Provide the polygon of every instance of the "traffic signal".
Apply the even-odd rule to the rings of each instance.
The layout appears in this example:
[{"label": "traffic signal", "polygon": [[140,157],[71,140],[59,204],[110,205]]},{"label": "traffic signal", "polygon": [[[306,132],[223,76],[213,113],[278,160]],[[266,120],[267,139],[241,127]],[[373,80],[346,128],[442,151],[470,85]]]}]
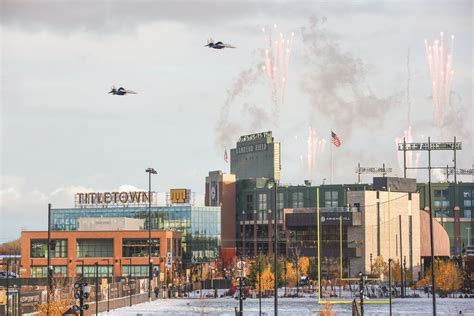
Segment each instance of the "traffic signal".
[{"label": "traffic signal", "polygon": [[81,315],[83,314],[83,311],[88,310],[89,306],[88,304],[84,304],[84,299],[87,299],[89,296],[90,288],[87,283],[79,281],[74,284],[74,291],[75,289],[74,298],[77,300],[79,300],[79,304],[75,305],[72,307],[75,312],[80,311]]}]

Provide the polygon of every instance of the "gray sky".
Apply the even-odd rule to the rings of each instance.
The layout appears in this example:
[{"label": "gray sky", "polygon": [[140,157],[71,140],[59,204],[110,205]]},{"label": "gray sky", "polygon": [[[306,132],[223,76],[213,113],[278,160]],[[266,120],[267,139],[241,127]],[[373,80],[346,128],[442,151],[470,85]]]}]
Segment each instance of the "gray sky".
[{"label": "gray sky", "polygon": [[[473,109],[472,105],[473,45],[473,1],[309,1],[305,2],[235,1],[11,1],[1,0],[1,170],[0,177],[1,242],[18,237],[21,229],[46,229],[47,202],[58,208],[72,206],[74,192],[148,188],[145,168],[151,166],[159,171],[153,179],[153,190],[163,192],[175,187],[190,187],[202,202],[204,179],[209,170],[230,170],[223,158],[224,149],[234,146],[240,134],[272,130],[277,141],[282,142],[282,181],[299,185],[307,178],[318,184],[330,176],[330,130],[335,129],[342,141],[342,147],[333,150],[333,183],[352,183],[356,181],[355,167],[359,161],[362,166],[381,166],[383,162],[394,169],[393,175],[402,175],[394,142],[408,128],[407,81],[409,77],[410,117],[414,141],[425,141],[428,135],[435,141],[450,141],[455,134],[464,146],[458,157],[459,168],[471,168],[473,161]],[[423,40],[435,41],[441,31],[455,35],[452,96],[444,127],[436,128],[434,124],[431,85]],[[262,29],[274,26],[286,36],[294,32],[284,99],[273,105],[270,83],[261,70],[267,41]],[[317,153],[312,173],[308,167],[308,130],[311,125],[318,138],[327,140],[325,148]],[[236,49],[214,50],[204,47],[209,37],[236,45]],[[107,95],[111,85],[123,86],[139,93],[122,97]],[[436,164],[446,165],[452,157],[438,152],[433,158]],[[425,181],[427,176],[419,173],[418,180]],[[408,51],[410,74],[406,71]],[[460,181],[471,181],[471,177],[461,177]]]}]

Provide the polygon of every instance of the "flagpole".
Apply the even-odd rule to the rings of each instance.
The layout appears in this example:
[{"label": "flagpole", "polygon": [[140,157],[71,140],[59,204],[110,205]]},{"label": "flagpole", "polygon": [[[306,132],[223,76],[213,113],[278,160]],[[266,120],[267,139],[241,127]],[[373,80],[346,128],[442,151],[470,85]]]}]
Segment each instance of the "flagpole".
[{"label": "flagpole", "polygon": [[332,184],[333,170],[333,166],[332,149],[332,144],[333,146],[332,139],[332,134],[331,132],[331,136],[330,151],[330,184]]}]

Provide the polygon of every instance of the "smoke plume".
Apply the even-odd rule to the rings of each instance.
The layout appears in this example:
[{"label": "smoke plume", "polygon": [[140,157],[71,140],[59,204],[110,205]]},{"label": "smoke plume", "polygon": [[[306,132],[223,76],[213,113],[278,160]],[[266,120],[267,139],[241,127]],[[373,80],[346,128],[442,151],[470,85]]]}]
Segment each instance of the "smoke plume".
[{"label": "smoke plume", "polygon": [[382,123],[382,117],[392,108],[399,103],[399,96],[379,97],[372,92],[367,82],[368,68],[361,59],[354,56],[349,52],[343,50],[335,40],[333,35],[325,28],[326,18],[311,17],[309,27],[302,27],[302,35],[305,52],[303,59],[306,71],[301,82],[301,86],[304,92],[310,97],[312,106],[311,115],[320,114],[331,119],[337,129],[343,131],[347,136],[350,130],[368,122],[375,123]]},{"label": "smoke plume", "polygon": [[[241,108],[237,105],[237,99],[246,95],[251,91],[253,86],[258,82],[261,77],[261,71],[262,65],[260,64],[242,71],[234,82],[231,88],[227,89],[227,96],[225,102],[220,111],[219,120],[216,126],[217,144],[219,147],[223,147],[228,144],[236,140],[243,130],[243,126],[238,121],[240,120],[231,121],[230,114],[233,108],[238,111]],[[253,112],[254,114],[261,115],[261,111],[259,111],[255,108],[244,106],[244,111],[246,107],[248,112]]]}]

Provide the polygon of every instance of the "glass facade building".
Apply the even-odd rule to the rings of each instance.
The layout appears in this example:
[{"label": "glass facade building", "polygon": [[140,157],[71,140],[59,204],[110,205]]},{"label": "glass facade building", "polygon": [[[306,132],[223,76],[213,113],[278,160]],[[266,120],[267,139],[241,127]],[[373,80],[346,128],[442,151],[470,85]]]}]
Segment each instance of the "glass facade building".
[{"label": "glass facade building", "polygon": [[[221,211],[220,207],[196,207],[188,205],[176,206],[151,207],[151,230],[166,230],[182,232],[182,248],[183,262],[188,263],[203,262],[216,259],[220,256],[221,234]],[[77,231],[79,218],[102,217],[122,217],[144,219],[145,223],[144,229],[148,230],[149,225],[148,220],[148,207],[106,207],[102,208],[82,208],[52,209],[52,225],[51,229],[55,231]],[[87,245],[88,248],[95,248],[90,251],[97,251],[97,245]],[[167,251],[175,251],[175,249],[167,249]]]}]

